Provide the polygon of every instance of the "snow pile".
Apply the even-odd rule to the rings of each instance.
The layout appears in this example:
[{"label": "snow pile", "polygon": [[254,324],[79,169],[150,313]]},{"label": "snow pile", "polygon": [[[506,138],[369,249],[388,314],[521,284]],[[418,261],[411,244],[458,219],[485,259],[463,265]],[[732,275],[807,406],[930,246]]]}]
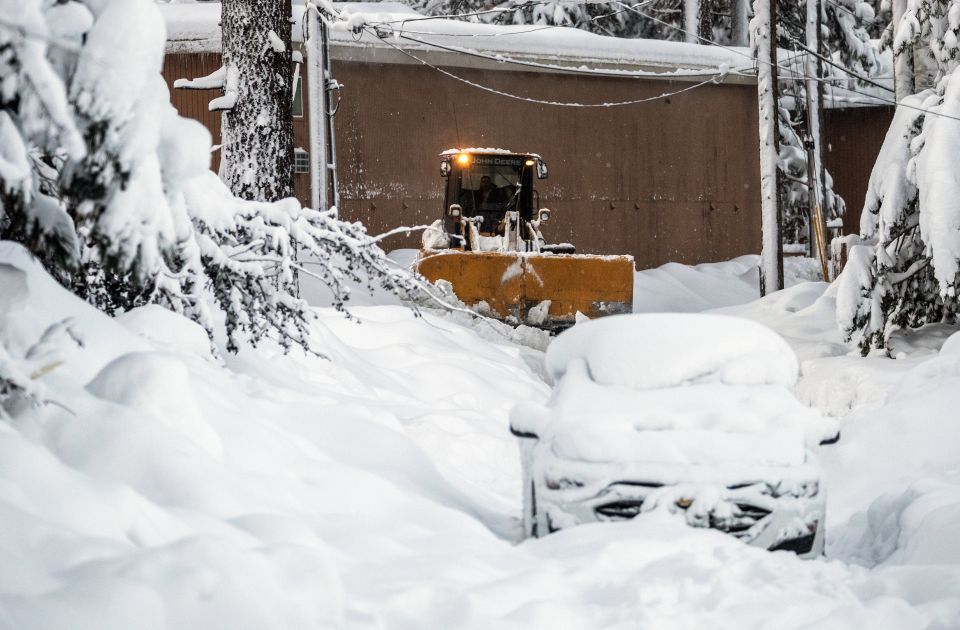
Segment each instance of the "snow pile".
[{"label": "snow pile", "polygon": [[[645,312],[697,312],[751,302],[759,297],[759,277],[758,273],[759,255],[746,255],[727,261],[690,266],[677,263],[668,263],[657,268],[636,271],[634,282],[634,313]],[[802,282],[820,280],[819,263],[811,257],[785,257],[784,264],[785,287],[791,287]]]}]

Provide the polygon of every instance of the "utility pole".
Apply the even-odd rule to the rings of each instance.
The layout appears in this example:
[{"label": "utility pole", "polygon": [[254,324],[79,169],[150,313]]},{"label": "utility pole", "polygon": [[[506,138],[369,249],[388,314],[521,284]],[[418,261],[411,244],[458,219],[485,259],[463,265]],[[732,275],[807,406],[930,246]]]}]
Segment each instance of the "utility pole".
[{"label": "utility pole", "polygon": [[326,112],[326,86],[324,48],[322,43],[321,22],[317,7],[311,2],[306,5],[308,35],[307,48],[307,97],[309,120],[311,208],[320,211],[327,211],[328,201],[327,135]]},{"label": "utility pole", "polygon": [[765,295],[784,288],[783,265],[782,218],[780,196],[778,105],[779,100],[776,28],[777,11],[776,0],[754,0],[754,36],[758,65],[758,88],[760,153],[762,241],[760,268],[760,293]]},{"label": "utility pole", "polygon": [[809,207],[809,220],[812,228],[811,245],[815,245],[817,257],[819,258],[824,281],[830,282],[827,258],[827,235],[824,213],[825,194],[822,161],[822,84],[819,79],[823,76],[823,66],[820,58],[821,20],[821,0],[807,0],[806,39],[806,70],[807,137],[805,142],[807,154],[807,176]]}]

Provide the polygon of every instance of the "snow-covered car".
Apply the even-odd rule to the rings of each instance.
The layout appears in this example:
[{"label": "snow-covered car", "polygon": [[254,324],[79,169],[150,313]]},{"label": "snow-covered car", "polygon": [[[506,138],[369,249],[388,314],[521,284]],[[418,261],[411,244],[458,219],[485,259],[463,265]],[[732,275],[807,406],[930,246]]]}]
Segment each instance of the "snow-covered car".
[{"label": "snow-covered car", "polygon": [[524,526],[528,536],[539,536],[583,523],[626,520],[657,509],[681,514],[689,526],[719,529],[760,548],[791,550],[804,557],[821,555],[824,542],[824,486],[816,452],[820,444],[837,438],[837,424],[797,401],[792,392],[798,373],[798,359],[783,339],[766,327],[745,319],[715,315],[679,314],[619,315],[579,324],[554,339],[546,355],[547,368],[556,385],[546,405],[520,403],[511,411],[511,430],[521,442],[524,491]]}]

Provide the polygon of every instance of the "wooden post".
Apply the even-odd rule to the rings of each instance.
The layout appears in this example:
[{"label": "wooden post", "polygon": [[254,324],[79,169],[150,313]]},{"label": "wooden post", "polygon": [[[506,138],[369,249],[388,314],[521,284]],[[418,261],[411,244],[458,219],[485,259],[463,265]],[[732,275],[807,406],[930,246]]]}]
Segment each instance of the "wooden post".
[{"label": "wooden post", "polygon": [[[824,281],[830,281],[827,257],[827,231],[824,216],[826,198],[822,165],[822,121],[821,112],[822,84],[819,79],[823,76],[822,62],[819,56],[821,33],[821,0],[807,0],[806,47],[818,54],[806,53],[806,71],[807,137],[805,142],[807,154],[807,176],[810,224],[812,228],[811,240],[821,264],[821,270]],[[811,246],[811,257],[814,248]]]}]

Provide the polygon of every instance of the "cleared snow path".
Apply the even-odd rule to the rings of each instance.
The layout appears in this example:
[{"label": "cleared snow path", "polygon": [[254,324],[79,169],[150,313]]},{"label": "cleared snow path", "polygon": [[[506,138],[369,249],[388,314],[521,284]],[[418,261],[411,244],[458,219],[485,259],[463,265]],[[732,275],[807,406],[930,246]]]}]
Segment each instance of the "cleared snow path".
[{"label": "cleared snow path", "polygon": [[[0,261],[27,271],[29,295],[13,305],[7,333],[11,346],[26,346],[50,323],[71,313],[88,343],[43,379],[62,405],[29,410],[0,427],[0,628],[144,629],[161,628],[484,628],[948,628],[960,626],[960,569],[956,560],[934,563],[958,537],[946,476],[937,476],[950,457],[945,445],[925,475],[930,484],[883,511],[875,529],[842,530],[865,544],[844,549],[879,550],[878,540],[892,541],[890,553],[804,563],[787,552],[765,553],[714,532],[691,530],[667,517],[576,528],[538,540],[515,543],[519,505],[517,449],[507,430],[506,412],[515,401],[546,397],[533,350],[505,343],[444,317],[415,318],[398,306],[360,307],[358,326],[323,308],[314,330],[317,347],[334,359],[283,355],[267,345],[218,361],[206,356],[204,335],[195,325],[159,309],[142,309],[113,320],[62,291],[19,247],[2,243]],[[837,457],[832,492],[843,498],[864,488],[854,466],[882,467],[892,456],[856,448],[879,439],[866,421],[857,440],[851,413],[849,451]],[[901,421],[897,428],[913,436],[899,469],[930,449],[931,424]],[[960,367],[925,364],[924,377],[956,392]],[[927,398],[930,413],[944,413],[936,391]],[[878,479],[867,495],[887,484],[910,484],[901,478]],[[957,444],[954,432],[943,443]]]}]

